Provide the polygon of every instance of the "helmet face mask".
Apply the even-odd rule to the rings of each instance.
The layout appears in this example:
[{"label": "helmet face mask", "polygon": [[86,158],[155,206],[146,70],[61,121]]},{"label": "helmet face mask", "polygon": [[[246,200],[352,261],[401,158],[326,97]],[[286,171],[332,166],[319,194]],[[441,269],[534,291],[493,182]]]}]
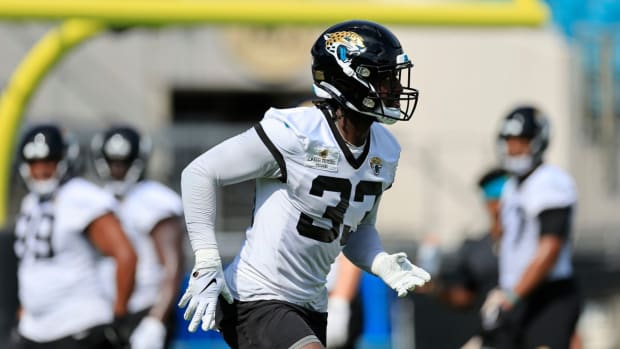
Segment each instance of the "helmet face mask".
[{"label": "helmet face mask", "polygon": [[[417,105],[417,98],[418,94],[417,90],[405,86],[410,86],[412,63],[408,62],[395,67],[390,67],[383,69],[376,69],[375,74],[371,73],[369,79],[370,84],[368,96],[362,100],[362,104],[369,108],[373,108],[373,113],[382,117],[376,117],[382,122],[390,124],[400,120],[405,121],[410,119]],[[390,120],[382,120],[385,116]]]},{"label": "helmet face mask", "polygon": [[326,30],[316,41],[311,51],[313,59],[312,68],[315,94],[319,97],[334,100],[343,107],[372,117],[378,121],[390,124],[400,120],[405,121],[410,119],[417,105],[418,91],[411,87],[411,69],[413,65],[403,50],[398,40],[387,28],[375,23],[364,21],[351,21],[336,25]]}]

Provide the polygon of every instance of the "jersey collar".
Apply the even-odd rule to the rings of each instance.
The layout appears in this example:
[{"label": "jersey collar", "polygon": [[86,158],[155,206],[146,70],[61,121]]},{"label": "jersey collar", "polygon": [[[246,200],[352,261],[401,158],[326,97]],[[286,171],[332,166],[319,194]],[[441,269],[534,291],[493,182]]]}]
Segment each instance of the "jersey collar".
[{"label": "jersey collar", "polygon": [[362,154],[356,159],[353,154],[347,145],[345,141],[338,130],[336,125],[329,114],[329,112],[324,108],[320,108],[325,118],[340,149],[343,153],[348,163],[355,169],[359,169],[364,162],[369,152],[371,139],[369,132],[369,136],[365,144]]}]

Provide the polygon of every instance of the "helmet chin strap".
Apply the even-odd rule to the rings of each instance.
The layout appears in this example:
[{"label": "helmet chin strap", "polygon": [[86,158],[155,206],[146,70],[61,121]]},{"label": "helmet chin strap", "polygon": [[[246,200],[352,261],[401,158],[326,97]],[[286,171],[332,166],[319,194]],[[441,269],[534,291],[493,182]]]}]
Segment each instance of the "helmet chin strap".
[{"label": "helmet chin strap", "polygon": [[22,163],[19,167],[19,172],[25,183],[29,191],[41,197],[52,196],[60,186],[68,172],[68,168],[66,160],[63,159],[57,163],[56,171],[52,177],[45,179],[34,179],[31,174],[29,165],[26,163]]},{"label": "helmet chin strap", "polygon": [[[395,117],[400,115],[400,110],[396,108],[389,108],[384,105],[382,100],[380,106],[375,107],[374,111],[383,110],[385,115],[386,114],[392,117],[381,116],[381,114],[376,112],[368,112],[359,110],[358,108],[344,98],[341,92],[334,86],[324,81],[322,81],[319,86],[313,83],[313,90],[316,96],[320,98],[334,99],[348,108],[358,113],[373,117],[379,122],[390,125],[395,123],[399,120]],[[371,90],[376,93],[371,84],[370,86]]]},{"label": "helmet chin strap", "polygon": [[137,158],[129,167],[123,179],[119,180],[110,180],[104,185],[105,189],[113,193],[116,197],[121,198],[128,192],[133,185],[139,181],[143,171],[144,167],[144,162]]}]

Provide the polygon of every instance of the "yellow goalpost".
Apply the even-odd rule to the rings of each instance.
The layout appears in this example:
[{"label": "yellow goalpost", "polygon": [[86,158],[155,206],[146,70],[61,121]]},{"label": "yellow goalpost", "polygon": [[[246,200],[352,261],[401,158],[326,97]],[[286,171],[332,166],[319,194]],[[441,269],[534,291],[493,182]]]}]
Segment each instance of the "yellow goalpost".
[{"label": "yellow goalpost", "polygon": [[455,1],[375,0],[263,0],[231,0],[225,1],[199,0],[0,0],[0,21],[65,21],[47,33],[27,54],[14,72],[0,97],[0,174],[0,228],[6,224],[11,167],[17,135],[24,112],[33,93],[56,63],[76,46],[111,26],[145,26],[210,24],[229,25],[233,24],[276,25],[288,24],[305,25],[333,23],[355,18],[372,20],[387,24],[451,26],[538,26],[546,23],[549,15],[548,8],[538,0]]}]

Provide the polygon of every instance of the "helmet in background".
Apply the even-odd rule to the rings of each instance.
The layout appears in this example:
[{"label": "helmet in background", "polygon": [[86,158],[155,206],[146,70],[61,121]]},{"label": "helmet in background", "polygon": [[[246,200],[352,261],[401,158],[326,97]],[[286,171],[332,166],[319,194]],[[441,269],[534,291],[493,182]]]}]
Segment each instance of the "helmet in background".
[{"label": "helmet in background", "polygon": [[[75,165],[79,156],[79,146],[78,142],[63,133],[58,126],[51,124],[42,124],[33,126],[26,131],[22,138],[19,149],[19,155],[20,159],[19,172],[26,185],[30,191],[41,196],[50,195],[58,188],[60,184],[71,176]],[[53,161],[57,162],[55,173],[51,178],[45,179],[34,179],[31,174],[30,164],[37,161]]]},{"label": "helmet in background", "polygon": [[[498,152],[505,168],[510,171],[517,174],[523,174],[528,170],[523,161],[518,165],[519,160],[514,157],[510,157],[507,152],[507,147],[506,140],[512,137],[521,138],[528,140],[530,149],[530,157],[528,161],[532,167],[541,162],[549,143],[549,123],[547,117],[538,109],[532,106],[522,106],[513,110],[502,120],[498,136]],[[524,156],[521,160],[525,160]]]},{"label": "helmet in background", "polygon": [[[115,195],[120,196],[124,195],[129,188],[143,178],[147,166],[147,162],[151,152],[151,143],[149,138],[141,136],[137,130],[128,126],[114,126],[96,135],[91,142],[91,152],[95,170],[99,178],[106,182],[105,184]],[[113,169],[113,166],[120,164],[124,169],[119,176]]]}]

